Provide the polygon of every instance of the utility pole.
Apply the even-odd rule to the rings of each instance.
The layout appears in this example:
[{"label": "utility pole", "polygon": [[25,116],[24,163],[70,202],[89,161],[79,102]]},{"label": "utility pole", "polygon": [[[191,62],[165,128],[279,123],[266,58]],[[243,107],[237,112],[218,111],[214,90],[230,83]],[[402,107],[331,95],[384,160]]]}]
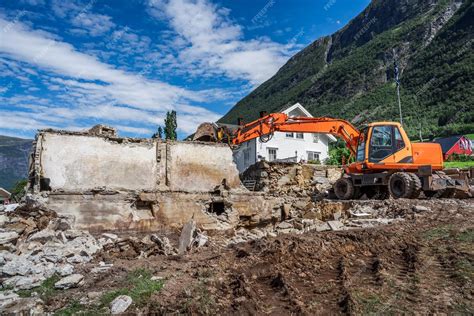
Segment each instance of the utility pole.
[{"label": "utility pole", "polygon": [[400,120],[401,125],[403,125],[403,120],[401,103],[400,94],[400,86],[399,73],[399,69],[396,61],[394,61],[395,80],[396,82],[397,88],[398,106],[399,106]]}]

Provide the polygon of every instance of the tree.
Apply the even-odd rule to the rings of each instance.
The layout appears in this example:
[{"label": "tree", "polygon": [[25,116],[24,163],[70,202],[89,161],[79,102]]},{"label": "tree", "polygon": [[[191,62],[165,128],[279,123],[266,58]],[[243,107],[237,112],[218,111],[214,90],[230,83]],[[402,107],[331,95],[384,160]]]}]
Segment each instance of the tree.
[{"label": "tree", "polygon": [[350,151],[346,146],[344,142],[340,141],[330,145],[329,153],[329,157],[326,159],[325,163],[328,165],[341,165],[350,163],[354,161],[353,157],[351,155]]},{"label": "tree", "polygon": [[157,132],[152,135],[152,138],[156,138],[161,139],[163,138],[163,128],[160,126],[162,125],[158,126]]},{"label": "tree", "polygon": [[25,188],[27,187],[28,181],[27,179],[22,179],[18,181],[17,181],[13,187],[11,191],[12,196],[12,200],[16,202],[19,202],[22,197],[26,194]]},{"label": "tree", "polygon": [[176,111],[172,110],[171,112],[168,111],[166,115],[164,132],[165,134],[165,138],[171,140],[176,140],[177,138],[176,128],[177,129]]}]

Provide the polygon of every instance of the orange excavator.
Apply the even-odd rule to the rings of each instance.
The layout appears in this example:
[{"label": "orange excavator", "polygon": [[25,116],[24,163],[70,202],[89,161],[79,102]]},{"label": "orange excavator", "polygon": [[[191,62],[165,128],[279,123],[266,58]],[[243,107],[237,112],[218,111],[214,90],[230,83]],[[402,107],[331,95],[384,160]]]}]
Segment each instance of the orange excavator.
[{"label": "orange excavator", "polygon": [[340,199],[356,199],[365,194],[369,199],[386,199],[390,195],[394,198],[418,198],[422,191],[426,197],[452,197],[458,191],[469,192],[469,181],[467,173],[463,173],[456,169],[443,171],[443,157],[440,144],[431,143],[412,143],[401,125],[395,122],[377,122],[369,124],[361,131],[346,120],[323,117],[319,118],[301,117],[290,117],[283,113],[277,113],[267,114],[263,112],[260,118],[247,124],[240,126],[234,133],[227,133],[222,127],[217,130],[216,139],[221,140],[226,137],[231,144],[238,145],[258,137],[264,142],[270,140],[274,132],[317,133],[331,134],[342,139],[346,144],[356,161],[344,167],[344,174],[333,186],[335,195]]}]

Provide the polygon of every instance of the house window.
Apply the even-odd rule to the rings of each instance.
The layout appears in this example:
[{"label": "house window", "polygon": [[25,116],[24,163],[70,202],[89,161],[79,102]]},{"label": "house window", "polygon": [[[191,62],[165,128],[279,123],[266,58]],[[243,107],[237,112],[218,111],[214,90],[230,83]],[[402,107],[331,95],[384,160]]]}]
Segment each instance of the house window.
[{"label": "house window", "polygon": [[287,132],[286,135],[287,138],[294,138],[294,133],[292,132]]},{"label": "house window", "polygon": [[277,148],[268,148],[268,155],[269,161],[275,161],[277,158]]},{"label": "house window", "polygon": [[313,143],[318,143],[320,139],[319,136],[319,134],[313,134]]},{"label": "house window", "polygon": [[320,161],[320,152],[307,151],[309,152],[307,152],[308,160],[309,161]]},{"label": "house window", "polygon": [[302,133],[296,133],[296,138],[299,139],[304,139],[304,134]]}]

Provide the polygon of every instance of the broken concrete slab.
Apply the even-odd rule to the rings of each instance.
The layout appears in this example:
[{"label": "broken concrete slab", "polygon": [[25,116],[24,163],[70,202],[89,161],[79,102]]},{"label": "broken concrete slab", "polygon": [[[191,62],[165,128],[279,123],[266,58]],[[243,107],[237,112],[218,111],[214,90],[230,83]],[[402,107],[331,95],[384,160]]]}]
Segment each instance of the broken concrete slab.
[{"label": "broken concrete slab", "polygon": [[119,237],[115,234],[111,233],[103,233],[102,236],[109,239],[113,240],[117,240],[118,238]]},{"label": "broken concrete slab", "polygon": [[279,223],[276,227],[278,229],[290,229],[294,227],[290,222],[285,222],[287,221]]},{"label": "broken concrete slab", "polygon": [[10,204],[5,206],[3,212],[7,213],[12,212],[20,205],[18,204]]},{"label": "broken concrete slab", "polygon": [[192,244],[194,236],[194,233],[196,229],[196,224],[194,220],[193,219],[186,223],[183,227],[179,240],[179,244],[178,251],[179,254],[184,254],[189,248]]},{"label": "broken concrete slab", "polygon": [[317,226],[316,226],[315,230],[318,232],[328,231],[332,229],[331,228],[330,225],[326,222],[325,222],[321,224]]},{"label": "broken concrete slab", "polygon": [[110,310],[112,315],[115,315],[120,314],[125,312],[133,302],[132,298],[130,296],[124,295],[120,295],[113,300],[110,305]]},{"label": "broken concrete slab", "polygon": [[32,297],[28,298],[18,298],[11,300],[6,304],[0,308],[1,315],[29,315],[33,316],[38,315],[44,315],[44,304],[42,300],[36,297]]},{"label": "broken concrete slab", "polygon": [[40,286],[41,284],[46,278],[44,275],[40,274],[36,275],[34,275],[22,276],[20,275],[14,276],[3,281],[3,285],[7,287],[13,288],[15,290],[27,290]]},{"label": "broken concrete slab", "polygon": [[9,222],[9,217],[3,214],[0,214],[0,227],[2,227],[7,223]]},{"label": "broken concrete slab", "polygon": [[420,205],[417,205],[413,206],[413,211],[417,213],[426,212],[432,211],[431,210],[431,209],[425,206]]},{"label": "broken concrete slab", "polygon": [[46,243],[46,242],[51,240],[56,239],[56,232],[52,230],[48,229],[45,229],[31,235],[28,239],[29,242],[32,242],[37,241],[42,243]]},{"label": "broken concrete slab", "polygon": [[202,247],[208,242],[209,238],[207,235],[201,233],[197,233],[197,234],[192,243],[192,245],[194,245],[198,248]]},{"label": "broken concrete slab", "polygon": [[108,264],[102,261],[100,262],[98,267],[94,267],[90,272],[96,274],[106,272],[112,268],[113,266],[113,264]]},{"label": "broken concrete slab", "polygon": [[19,238],[19,234],[17,232],[9,231],[2,231],[4,232],[0,232],[0,245],[4,245],[15,241]]},{"label": "broken concrete slab", "polygon": [[18,294],[17,294],[12,291],[3,291],[5,292],[0,292],[0,311],[5,307],[9,305],[20,298]]},{"label": "broken concrete slab", "polygon": [[73,274],[74,270],[74,266],[70,264],[61,264],[56,267],[56,272],[61,276],[67,276]]},{"label": "broken concrete slab", "polygon": [[2,273],[8,275],[12,276],[19,275],[27,275],[31,271],[33,266],[32,261],[28,260],[26,256],[13,256],[10,261],[5,264],[1,269]]},{"label": "broken concrete slab", "polygon": [[84,276],[80,274],[73,274],[59,280],[59,281],[54,284],[55,288],[60,289],[67,289],[80,286],[83,284]]},{"label": "broken concrete slab", "polygon": [[327,223],[329,226],[331,230],[335,231],[342,230],[342,229],[344,226],[344,224],[342,222],[334,220],[335,221],[328,221]]}]

